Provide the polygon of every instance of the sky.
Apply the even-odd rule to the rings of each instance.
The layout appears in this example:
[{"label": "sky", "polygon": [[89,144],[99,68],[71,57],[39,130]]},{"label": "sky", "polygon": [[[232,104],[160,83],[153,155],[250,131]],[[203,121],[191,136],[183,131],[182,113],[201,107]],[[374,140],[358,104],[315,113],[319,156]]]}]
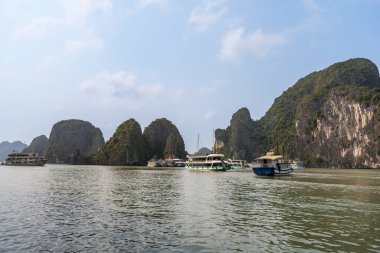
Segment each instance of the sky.
[{"label": "sky", "polygon": [[121,123],[131,118],[139,122],[143,130],[155,119],[165,117],[175,124],[184,138],[186,149],[191,153],[196,150],[198,133],[200,137],[200,146],[212,147],[214,129],[227,127],[234,112],[243,107],[248,108],[254,120],[260,119],[270,107],[275,99],[299,79],[312,72],[323,69],[334,63],[358,57],[368,58],[379,66],[380,62],[380,0],[292,0],[286,1],[270,0],[40,0],[0,0],[0,141],[21,141],[29,145],[34,137],[45,134],[48,138],[53,125],[59,121],[69,119],[85,120],[100,128],[106,141],[110,138]]}]

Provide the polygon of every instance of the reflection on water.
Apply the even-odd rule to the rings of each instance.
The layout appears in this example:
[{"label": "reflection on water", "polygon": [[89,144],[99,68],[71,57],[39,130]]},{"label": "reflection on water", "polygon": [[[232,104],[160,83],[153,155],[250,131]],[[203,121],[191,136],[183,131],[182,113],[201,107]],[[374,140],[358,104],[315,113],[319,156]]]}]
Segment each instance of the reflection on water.
[{"label": "reflection on water", "polygon": [[267,252],[335,252],[339,251],[362,252],[380,252],[380,170],[336,170],[308,169],[298,170],[291,176],[268,178],[257,177],[251,173],[203,173],[186,171],[181,169],[167,170],[155,170],[143,168],[133,168],[90,166],[57,166],[49,165],[41,168],[0,166],[0,252],[25,252],[48,251],[57,252],[92,251],[137,251],[222,252],[244,251]]}]

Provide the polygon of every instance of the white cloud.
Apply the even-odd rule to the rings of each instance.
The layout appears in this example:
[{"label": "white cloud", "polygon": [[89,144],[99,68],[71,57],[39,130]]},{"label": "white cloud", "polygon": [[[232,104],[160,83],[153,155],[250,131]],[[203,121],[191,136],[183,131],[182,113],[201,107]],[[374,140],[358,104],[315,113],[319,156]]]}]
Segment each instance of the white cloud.
[{"label": "white cloud", "polygon": [[206,122],[207,121],[211,119],[212,119],[215,114],[215,111],[211,110],[207,111],[209,112],[206,112],[203,118]]},{"label": "white cloud", "polygon": [[74,24],[79,25],[83,23],[93,14],[97,12],[107,14],[111,12],[113,7],[113,3],[112,0],[61,0],[60,2],[64,9],[67,21]]},{"label": "white cloud", "polygon": [[184,89],[180,88],[178,88],[178,89],[174,91],[173,96],[174,98],[178,98],[177,99],[182,97],[184,93]]},{"label": "white cloud", "polygon": [[32,20],[29,24],[22,26],[18,27],[12,34],[11,37],[14,39],[23,39],[40,37],[41,36],[61,23],[58,19],[51,17],[37,17]]},{"label": "white cloud", "polygon": [[127,73],[124,71],[109,72],[111,71],[101,71],[93,77],[82,82],[79,88],[82,92],[89,93],[96,103],[102,102],[100,103],[105,106],[114,105],[120,106],[127,105],[133,108],[139,108],[150,102],[149,100],[160,95],[162,88],[162,84],[139,84],[135,75]]},{"label": "white cloud", "polygon": [[235,29],[228,32],[222,39],[221,48],[219,52],[219,56],[222,60],[233,61],[239,61],[243,54],[250,53],[257,57],[262,58],[266,57],[270,51],[286,42],[286,39],[284,35],[280,33],[264,33],[260,28],[255,31],[251,33],[246,33],[244,27],[240,27]]},{"label": "white cloud", "polygon": [[118,71],[114,73],[107,71],[101,71],[91,78],[84,81],[80,86],[80,90],[85,92],[92,91],[100,92],[105,94],[109,94],[117,97],[127,93],[131,89],[136,85],[136,77],[132,74],[128,74],[123,71]]},{"label": "white cloud", "polygon": [[290,29],[290,32],[294,34],[305,32],[307,32],[314,29],[321,29],[321,25],[322,27],[327,22],[325,19],[326,10],[319,6],[315,1],[311,0],[303,0],[303,5],[308,14],[308,16],[304,19],[300,21],[298,25],[293,28]]},{"label": "white cloud", "polygon": [[208,96],[214,93],[215,93],[216,89],[212,87],[208,87],[207,86],[199,88],[198,93],[201,96]]},{"label": "white cloud", "polygon": [[166,8],[169,6],[169,1],[167,0],[139,0],[139,6],[142,8],[153,7]]},{"label": "white cloud", "polygon": [[202,4],[198,6],[193,9],[189,18],[188,23],[192,27],[194,31],[200,32],[205,31],[220,20],[227,11],[223,0],[204,0]]},{"label": "white cloud", "polygon": [[100,38],[93,38],[91,39],[86,40],[82,40],[68,41],[66,44],[66,49],[70,52],[74,53],[89,52],[93,52],[101,50],[104,46],[104,43],[102,39]]}]

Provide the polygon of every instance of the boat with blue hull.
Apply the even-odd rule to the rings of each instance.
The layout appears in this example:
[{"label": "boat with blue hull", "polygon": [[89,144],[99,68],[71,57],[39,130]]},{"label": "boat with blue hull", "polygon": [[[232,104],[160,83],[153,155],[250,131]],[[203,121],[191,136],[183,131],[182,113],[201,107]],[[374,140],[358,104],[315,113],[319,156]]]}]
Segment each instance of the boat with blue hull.
[{"label": "boat with blue hull", "polygon": [[274,152],[268,152],[266,155],[258,158],[255,158],[259,165],[253,167],[253,173],[258,176],[269,176],[282,175],[286,175],[290,174],[293,170],[290,163],[283,160],[283,156],[279,155],[275,155]]},{"label": "boat with blue hull", "polygon": [[253,168],[253,171],[256,175],[261,176],[273,176],[275,175],[274,168],[272,167],[256,167],[258,168]]}]

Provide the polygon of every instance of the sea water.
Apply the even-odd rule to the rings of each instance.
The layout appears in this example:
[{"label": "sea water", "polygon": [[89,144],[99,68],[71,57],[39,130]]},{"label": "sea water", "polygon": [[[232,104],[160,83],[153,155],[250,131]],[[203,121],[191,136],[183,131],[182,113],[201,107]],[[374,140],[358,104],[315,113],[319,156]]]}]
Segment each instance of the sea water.
[{"label": "sea water", "polygon": [[183,169],[151,169],[140,167],[46,165],[42,167],[16,167],[0,166],[0,252],[126,252],[315,252],[380,252],[380,170],[369,170],[300,169],[288,176],[267,178],[255,176],[252,172],[196,172]]}]

